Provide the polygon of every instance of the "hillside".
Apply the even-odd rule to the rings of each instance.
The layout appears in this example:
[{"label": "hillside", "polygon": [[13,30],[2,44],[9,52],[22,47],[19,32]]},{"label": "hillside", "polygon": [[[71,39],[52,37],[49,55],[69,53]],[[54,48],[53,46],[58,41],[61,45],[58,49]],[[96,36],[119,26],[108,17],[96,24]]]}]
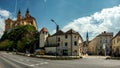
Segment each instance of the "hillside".
[{"label": "hillside", "polygon": [[35,46],[38,44],[39,36],[38,30],[37,32],[35,28],[35,27],[30,25],[26,25],[24,26],[20,26],[11,30],[9,30],[9,31],[4,33],[0,41],[0,50],[7,50],[11,51],[16,50],[22,52],[26,52],[26,50],[32,52],[33,52],[33,50],[37,47],[39,46]]}]

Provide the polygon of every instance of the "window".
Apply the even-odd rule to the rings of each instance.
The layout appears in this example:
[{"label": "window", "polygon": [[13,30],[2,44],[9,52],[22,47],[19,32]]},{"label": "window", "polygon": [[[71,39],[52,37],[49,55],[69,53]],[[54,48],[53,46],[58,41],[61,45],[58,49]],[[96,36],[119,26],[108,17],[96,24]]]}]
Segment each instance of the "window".
[{"label": "window", "polygon": [[102,43],[102,40],[100,40],[100,43]]},{"label": "window", "polygon": [[33,25],[33,21],[30,21],[31,25]]},{"label": "window", "polygon": [[60,36],[58,39],[58,43],[60,40]]},{"label": "window", "polygon": [[60,46],[60,43],[58,43],[57,46]]},{"label": "window", "polygon": [[104,41],[107,43],[107,40]]},{"label": "window", "polygon": [[68,37],[66,34],[65,36],[66,40]]},{"label": "window", "polygon": [[77,50],[74,50],[74,54],[77,55]]},{"label": "window", "polygon": [[65,46],[69,45],[67,44],[69,43],[65,42]]},{"label": "window", "polygon": [[73,37],[76,38],[76,36]]},{"label": "window", "polygon": [[77,50],[73,51],[77,53]]},{"label": "window", "polygon": [[75,40],[74,45],[77,46],[77,42]]},{"label": "window", "polygon": [[117,38],[117,44],[119,42],[119,38]]},{"label": "window", "polygon": [[114,43],[115,45],[115,41],[114,39]]}]

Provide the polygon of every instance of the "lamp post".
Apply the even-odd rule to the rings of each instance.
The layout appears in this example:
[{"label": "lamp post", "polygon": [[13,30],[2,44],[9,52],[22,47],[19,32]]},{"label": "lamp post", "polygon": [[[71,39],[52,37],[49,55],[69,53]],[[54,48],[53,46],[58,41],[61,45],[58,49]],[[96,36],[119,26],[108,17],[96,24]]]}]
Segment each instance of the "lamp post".
[{"label": "lamp post", "polygon": [[59,25],[54,21],[56,20],[51,19],[51,20],[56,26],[56,32],[60,31],[59,30]]},{"label": "lamp post", "polygon": [[[52,21],[56,26],[56,34],[59,30],[59,25],[54,21],[56,20],[51,19],[51,23]],[[57,41],[57,35],[56,38],[56,58],[57,56],[57,44],[58,46]]]}]

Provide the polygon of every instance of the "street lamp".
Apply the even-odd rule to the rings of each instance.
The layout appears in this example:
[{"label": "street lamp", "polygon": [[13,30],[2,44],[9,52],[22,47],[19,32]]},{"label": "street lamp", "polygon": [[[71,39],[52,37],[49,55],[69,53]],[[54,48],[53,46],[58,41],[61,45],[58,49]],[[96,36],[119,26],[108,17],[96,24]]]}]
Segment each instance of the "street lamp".
[{"label": "street lamp", "polygon": [[[56,34],[59,30],[59,26],[52,18],[51,20],[56,26]],[[58,46],[57,41],[57,35],[56,38],[56,58],[57,56],[57,44]]]},{"label": "street lamp", "polygon": [[56,20],[51,19],[52,22],[55,23],[56,27],[56,32],[60,31],[59,30],[59,25],[54,21]]}]

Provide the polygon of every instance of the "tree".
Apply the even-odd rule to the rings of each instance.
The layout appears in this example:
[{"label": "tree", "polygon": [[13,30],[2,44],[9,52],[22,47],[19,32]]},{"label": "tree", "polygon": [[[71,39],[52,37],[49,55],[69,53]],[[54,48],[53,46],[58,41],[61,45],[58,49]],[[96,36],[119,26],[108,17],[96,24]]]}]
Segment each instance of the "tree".
[{"label": "tree", "polygon": [[0,50],[4,51],[5,50],[11,50],[12,44],[13,46],[13,41],[11,41],[7,39],[5,40],[0,42]]},{"label": "tree", "polygon": [[[23,26],[20,26],[10,30],[7,32],[5,32],[1,39],[2,42],[3,40],[3,42],[7,39],[11,41],[13,41],[13,43],[11,47],[12,48],[18,49],[18,51],[23,52],[25,52],[26,49],[33,50],[34,50],[33,47],[34,49],[34,44],[35,46],[37,42],[37,45],[39,40],[39,35],[38,31],[36,31],[35,27],[31,25],[27,25]],[[32,50],[31,52],[33,52]]]}]

